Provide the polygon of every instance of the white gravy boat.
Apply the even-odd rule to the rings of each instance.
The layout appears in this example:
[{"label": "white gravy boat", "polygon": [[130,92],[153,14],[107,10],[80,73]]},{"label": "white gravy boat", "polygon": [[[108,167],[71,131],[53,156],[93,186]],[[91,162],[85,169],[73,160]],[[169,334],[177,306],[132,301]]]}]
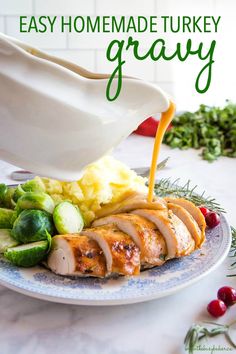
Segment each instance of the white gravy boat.
[{"label": "white gravy boat", "polygon": [[0,34],[0,158],[22,168],[30,170],[38,174],[64,180],[75,180],[79,178],[85,166],[106,154],[122,140],[128,136],[142,121],[151,115],[168,110],[169,100],[167,96],[160,88],[144,81],[128,78],[123,78],[122,90],[118,98],[111,102],[107,100],[106,93],[107,79],[97,80],[98,75],[93,79],[88,78],[88,71],[67,61],[51,56],[12,38]]}]

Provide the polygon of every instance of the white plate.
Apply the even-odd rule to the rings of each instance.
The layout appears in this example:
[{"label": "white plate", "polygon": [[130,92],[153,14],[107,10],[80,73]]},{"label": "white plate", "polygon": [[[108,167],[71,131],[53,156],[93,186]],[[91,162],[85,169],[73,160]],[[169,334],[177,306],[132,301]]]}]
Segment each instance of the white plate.
[{"label": "white plate", "polygon": [[83,305],[113,305],[135,303],[163,297],[172,294],[189,285],[199,280],[215,269],[223,262],[229,251],[231,243],[231,233],[229,225],[223,215],[221,215],[221,223],[215,228],[207,231],[206,238],[206,242],[201,249],[189,256],[184,258],[169,261],[163,266],[144,271],[139,276],[131,277],[121,277],[109,279],[85,278],[67,278],[56,275],[42,267],[36,267],[29,269],[18,268],[12,265],[2,257],[0,260],[0,283],[5,286],[11,289],[29,296],[60,303],[65,303]]}]

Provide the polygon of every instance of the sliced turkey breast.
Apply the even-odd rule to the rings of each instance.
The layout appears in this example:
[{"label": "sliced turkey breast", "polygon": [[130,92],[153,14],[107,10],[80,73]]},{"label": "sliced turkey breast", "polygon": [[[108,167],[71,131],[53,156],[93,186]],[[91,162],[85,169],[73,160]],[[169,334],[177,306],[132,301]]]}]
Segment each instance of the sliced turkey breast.
[{"label": "sliced turkey breast", "polygon": [[189,212],[196,221],[201,231],[201,242],[199,246],[205,241],[205,234],[206,224],[205,219],[199,208],[196,206],[191,202],[183,198],[166,197],[165,200],[168,202],[166,203],[171,203],[176,204],[183,207],[184,208]]},{"label": "sliced turkey breast", "polygon": [[85,276],[104,277],[106,274],[106,261],[103,253],[97,242],[84,236],[74,234],[72,235],[60,235],[52,237],[52,245],[51,250],[48,256],[47,265],[54,273],[62,275],[73,276]]},{"label": "sliced turkey breast", "polygon": [[137,209],[145,209],[162,210],[167,208],[165,200],[162,198],[154,197],[153,201],[148,203],[147,199],[147,195],[144,195],[136,193],[137,194],[133,194],[127,198],[117,203],[111,203],[103,205],[101,209],[96,212],[96,219],[99,218],[110,215],[115,214],[127,212]]},{"label": "sliced turkey breast", "polygon": [[140,252],[138,248],[130,237],[121,231],[114,225],[106,225],[94,228],[88,228],[81,232],[81,234],[89,237],[96,241],[102,249],[106,258],[107,270],[107,274],[114,273],[125,275],[135,275],[139,274],[140,270]]},{"label": "sliced turkey breast", "polygon": [[184,256],[190,254],[195,248],[195,243],[190,233],[184,223],[170,210],[154,210],[140,209],[132,212],[134,214],[139,215],[147,219],[155,224],[165,239],[167,247],[168,252],[167,259]]},{"label": "sliced turkey breast", "polygon": [[201,231],[197,223],[190,213],[184,208],[182,206],[175,204],[171,203],[167,203],[168,207],[168,209],[172,210],[172,211],[186,226],[191,234],[193,239],[195,240],[195,245],[197,249],[201,244],[202,238],[202,236]]},{"label": "sliced turkey breast", "polygon": [[167,255],[167,249],[165,240],[158,229],[157,229],[156,225],[144,218],[138,215],[131,214],[125,213],[127,214],[118,214],[109,216],[95,220],[92,226],[100,226],[110,224],[115,224],[118,228],[118,229],[127,234],[132,238],[135,243],[139,248],[141,253],[140,255],[141,265],[146,268],[147,267],[158,265],[158,266],[163,264]]}]

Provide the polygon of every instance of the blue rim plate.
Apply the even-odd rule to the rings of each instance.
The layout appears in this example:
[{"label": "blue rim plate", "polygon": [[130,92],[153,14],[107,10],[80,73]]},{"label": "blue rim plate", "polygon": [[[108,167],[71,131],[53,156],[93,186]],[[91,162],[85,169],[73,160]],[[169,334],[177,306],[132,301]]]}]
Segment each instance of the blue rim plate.
[{"label": "blue rim plate", "polygon": [[216,269],[223,261],[226,257],[229,251],[231,243],[231,231],[228,223],[224,215],[220,215],[221,223],[213,229],[207,231],[206,237],[206,241],[201,250],[196,251],[190,256],[166,262],[163,266],[144,271],[139,276],[131,277],[120,277],[107,279],[87,278],[68,278],[56,275],[44,268],[40,266],[28,269],[15,267],[2,257],[0,257],[0,283],[9,288],[20,293],[33,297],[54,302],[82,305],[115,305],[142,302],[163,297],[174,293],[192,284]]}]

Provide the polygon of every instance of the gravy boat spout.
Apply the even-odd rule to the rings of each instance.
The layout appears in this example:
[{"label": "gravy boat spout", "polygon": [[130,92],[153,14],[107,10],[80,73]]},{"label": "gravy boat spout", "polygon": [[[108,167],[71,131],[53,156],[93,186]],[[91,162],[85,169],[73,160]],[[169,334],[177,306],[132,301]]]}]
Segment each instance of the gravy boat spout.
[{"label": "gravy boat spout", "polygon": [[[144,120],[151,115],[168,110],[169,100],[162,90],[155,86],[144,81],[128,78],[123,78],[122,90],[118,98],[111,102],[106,99],[106,90],[108,79],[94,79],[82,76],[75,72],[76,65],[71,63],[71,70],[68,66],[69,62],[52,57],[41,51],[43,58],[33,54],[36,49],[16,40],[0,34],[0,158],[6,161],[38,174],[65,180],[75,180],[79,178],[85,166],[103,156],[116,146],[134,130]],[[113,84],[117,85],[116,78]]]}]

